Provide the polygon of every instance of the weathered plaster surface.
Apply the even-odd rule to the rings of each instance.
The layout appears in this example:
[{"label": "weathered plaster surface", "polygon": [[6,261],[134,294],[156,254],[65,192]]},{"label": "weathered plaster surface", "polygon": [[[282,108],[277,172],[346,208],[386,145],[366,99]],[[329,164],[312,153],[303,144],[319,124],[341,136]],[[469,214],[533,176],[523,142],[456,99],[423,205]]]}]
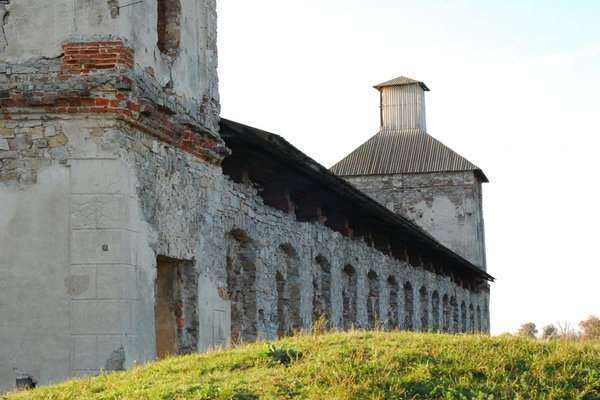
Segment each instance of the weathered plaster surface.
[{"label": "weathered plaster surface", "polygon": [[422,173],[345,177],[346,180],[391,210],[406,217],[423,228],[440,241],[474,264],[485,270],[486,266],[481,183],[473,171]]},{"label": "weathered plaster surface", "polygon": [[110,122],[71,119],[48,122],[48,118],[36,119],[30,117],[7,123],[15,137],[7,139],[11,150],[1,152],[0,196],[3,210],[0,233],[3,237],[1,267],[3,277],[1,291],[2,317],[0,354],[3,360],[0,372],[0,389],[9,389],[15,382],[15,368],[33,376],[41,384],[62,380],[68,376],[92,373],[115,363],[106,363],[113,352],[123,345],[127,350],[125,366],[131,366],[134,359],[129,349],[136,340],[132,328],[134,304],[137,299],[135,244],[137,222],[131,219],[135,205],[129,176],[122,171],[124,166],[109,145],[105,151],[86,140],[100,129],[105,133],[111,134]]},{"label": "weathered plaster surface", "polygon": [[70,182],[68,168],[61,165],[41,167],[36,185],[31,186],[24,190],[17,190],[0,182],[0,269],[2,278],[0,284],[0,392],[13,386],[18,372],[22,371],[46,382],[63,379],[70,374],[70,359],[69,312],[71,292],[87,289],[92,283],[71,274],[69,260],[69,213]]},{"label": "weathered plaster surface", "polygon": [[[0,46],[4,48],[0,55],[0,61],[11,64],[18,64],[34,59],[49,59],[61,57],[63,41],[92,40],[96,37],[126,38],[135,51],[135,62],[138,68],[152,74],[161,87],[172,88],[174,94],[188,98],[201,100],[205,96],[218,102],[216,32],[216,9],[215,0],[181,0],[182,13],[180,50],[175,56],[167,56],[161,53],[157,46],[157,9],[156,0],[146,0],[137,4],[119,9],[117,15],[111,16],[114,7],[109,0],[56,0],[50,1],[28,0],[16,0],[7,5],[0,5],[0,21],[4,21],[0,35]],[[121,6],[132,2],[120,0],[115,2]]]}]

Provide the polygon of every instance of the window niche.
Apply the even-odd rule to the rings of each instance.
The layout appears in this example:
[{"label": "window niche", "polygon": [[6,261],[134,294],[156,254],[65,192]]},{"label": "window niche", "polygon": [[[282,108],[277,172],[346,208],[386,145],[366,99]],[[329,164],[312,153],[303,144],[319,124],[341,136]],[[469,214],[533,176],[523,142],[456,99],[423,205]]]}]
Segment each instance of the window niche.
[{"label": "window niche", "polygon": [[158,40],[157,44],[160,51],[167,56],[174,57],[179,50],[180,38],[181,8],[180,0],[157,0],[157,26]]},{"label": "window niche", "polygon": [[378,276],[374,271],[370,271],[367,275],[368,287],[367,308],[368,324],[369,329],[374,329],[378,325],[379,321],[379,292],[380,292]]},{"label": "window niche", "polygon": [[353,328],[356,322],[356,307],[357,285],[357,277],[355,268],[351,265],[347,264],[342,271],[342,302],[343,306],[342,321],[342,325],[345,330],[349,330]]},{"label": "window niche", "polygon": [[399,301],[398,297],[399,289],[398,282],[394,276],[389,276],[387,281],[388,285],[388,300],[389,298],[388,310],[387,325],[388,329],[395,329],[399,328],[398,316],[399,310]]},{"label": "window niche", "polygon": [[257,250],[255,242],[249,237],[245,231],[238,229],[233,229],[227,236],[230,246],[226,260],[228,296],[231,303],[231,344],[235,346],[243,342],[255,341],[258,336],[258,322],[260,313],[257,309],[257,302],[255,284],[257,276],[256,261]]},{"label": "window niche", "polygon": [[331,266],[327,258],[320,254],[315,259],[316,264],[318,265],[316,274],[313,278],[313,323],[316,323],[320,318],[324,318],[327,325],[330,326],[331,312]]}]

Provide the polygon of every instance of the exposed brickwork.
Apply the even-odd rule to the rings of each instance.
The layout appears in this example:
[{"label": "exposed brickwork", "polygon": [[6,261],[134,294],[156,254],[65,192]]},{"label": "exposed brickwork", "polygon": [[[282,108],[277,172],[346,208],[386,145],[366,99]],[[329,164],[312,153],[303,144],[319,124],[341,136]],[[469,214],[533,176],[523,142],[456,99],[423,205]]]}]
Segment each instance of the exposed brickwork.
[{"label": "exposed brickwork", "polygon": [[126,46],[120,41],[113,41],[109,42],[71,42],[63,44],[64,55],[62,60],[63,70],[63,75],[61,79],[66,80],[75,75],[86,75],[105,70],[115,70],[123,72],[132,68],[134,64],[134,54],[132,49]]},{"label": "exposed brickwork", "polygon": [[[190,127],[176,122],[166,113],[158,108],[156,104],[141,99],[138,103],[128,101],[127,109],[122,109],[116,110],[118,117],[147,132],[173,146],[196,156],[201,159],[218,165],[227,152],[222,143],[211,136],[201,134],[195,131]],[[209,101],[207,98],[203,101]]]},{"label": "exposed brickwork", "polygon": [[[166,102],[156,97],[146,96],[145,87],[133,72],[133,50],[120,41],[99,42],[64,43],[63,47],[65,51],[58,73],[56,63],[50,68],[44,65],[38,65],[27,68],[17,67],[23,74],[5,89],[0,87],[0,110],[5,120],[12,119],[11,114],[35,112],[68,114],[103,113],[113,114],[115,118],[123,120],[182,150],[210,163],[218,164],[228,152],[220,139],[210,131],[211,127],[203,127],[190,116],[180,113],[164,105]],[[204,96],[196,114],[209,114],[220,108],[215,100]],[[4,74],[13,75],[13,68],[5,65]]]}]

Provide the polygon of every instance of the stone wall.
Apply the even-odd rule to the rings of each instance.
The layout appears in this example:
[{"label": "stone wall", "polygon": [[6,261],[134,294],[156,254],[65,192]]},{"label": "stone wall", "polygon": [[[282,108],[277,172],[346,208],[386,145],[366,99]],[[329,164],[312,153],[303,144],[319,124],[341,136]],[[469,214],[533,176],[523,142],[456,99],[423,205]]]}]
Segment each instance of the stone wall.
[{"label": "stone wall", "polygon": [[[8,144],[16,149],[0,152],[18,156],[10,161],[26,159],[2,179],[0,195],[5,205],[2,217],[2,271],[10,275],[0,283],[0,305],[16,308],[14,298],[22,298],[17,310],[4,309],[0,350],[6,370],[0,370],[1,389],[9,389],[15,380],[13,367],[26,372],[43,384],[71,376],[94,374],[105,368],[121,369],[156,358],[155,316],[157,261],[161,257],[184,261],[190,268],[186,273],[198,288],[197,296],[188,296],[184,313],[173,318],[175,329],[197,329],[197,333],[182,332],[186,338],[197,336],[197,350],[257,339],[270,339],[309,327],[322,312],[333,328],[368,328],[378,325],[390,328],[455,331],[489,331],[488,292],[470,292],[447,278],[397,260],[365,244],[363,240],[349,238],[318,223],[298,222],[294,215],[265,206],[256,188],[233,182],[217,166],[162,141],[124,121],[109,118],[107,114],[41,116],[19,120],[13,116],[8,125],[15,134]],[[40,153],[30,154],[37,141],[63,135],[60,147],[42,147]],[[38,283],[45,291],[35,289],[41,266],[48,284]],[[28,347],[26,341],[35,342],[51,340],[42,348]],[[23,316],[45,314],[47,318],[32,318],[23,324]],[[27,146],[12,146],[18,135]],[[16,285],[14,280],[31,283],[32,287]],[[51,149],[62,149],[59,158]],[[44,215],[38,221],[29,218],[36,215]],[[22,248],[31,241],[39,245]]]},{"label": "stone wall", "polygon": [[[217,167],[197,162],[188,156],[165,147],[161,153],[147,152],[146,157],[135,155],[134,161],[139,187],[141,210],[155,239],[148,244],[154,253],[181,258],[194,259],[200,275],[209,281],[222,299],[231,301],[233,330],[238,332],[241,340],[270,339],[297,329],[307,329],[322,308],[333,326],[372,327],[377,319],[379,325],[392,327],[395,321],[405,321],[396,327],[428,330],[444,326],[443,317],[458,324],[448,326],[449,331],[488,331],[487,291],[471,292],[451,282],[449,278],[412,266],[387,256],[358,239],[354,240],[317,223],[297,222],[294,215],[265,206],[256,189],[230,181]],[[461,312],[473,305],[474,324],[461,317]],[[434,313],[431,297],[448,300],[446,305],[440,300]],[[348,279],[343,276],[351,269],[354,283],[344,284]],[[344,313],[344,303],[355,303]],[[199,313],[211,313],[216,310],[199,309]],[[201,336],[210,336],[211,331],[202,331]],[[413,298],[407,306],[406,296]],[[351,316],[344,321],[344,315]]]},{"label": "stone wall", "polygon": [[136,204],[131,191],[134,187],[122,170],[127,167],[118,160],[118,143],[101,148],[93,138],[102,134],[119,136],[114,129],[115,121],[101,117],[30,115],[13,115],[3,123],[4,128],[14,133],[14,138],[7,139],[12,150],[1,151],[0,155],[11,157],[2,161],[0,188],[4,220],[0,232],[3,236],[0,263],[2,275],[1,291],[2,317],[0,355],[3,361],[0,370],[0,388],[7,389],[14,385],[17,370],[32,376],[41,384],[74,376],[95,373],[100,369],[120,369],[133,364],[138,355],[131,352],[137,342],[134,311],[138,295],[135,245],[137,236],[137,222],[132,211]]},{"label": "stone wall", "polygon": [[343,178],[389,209],[407,218],[423,228],[441,242],[477,266],[485,270],[486,266],[481,182],[473,171],[458,171],[454,172],[417,173],[365,176],[350,176]]},{"label": "stone wall", "polygon": [[[307,328],[323,314],[332,328],[370,328],[378,325],[394,328],[456,332],[489,331],[488,285],[458,285],[450,278],[393,258],[367,245],[363,239],[347,237],[317,222],[298,222],[293,214],[266,206],[257,188],[229,180],[219,165],[229,153],[218,133],[219,108],[216,75],[216,8],[214,0],[170,0],[169,22],[180,9],[178,50],[173,41],[165,52],[158,48],[157,1],[147,1],[125,8],[120,1],[59,0],[52,2],[22,0],[1,6],[0,118],[0,311],[0,391],[12,389],[18,376],[30,376],[40,384],[130,367],[157,358],[157,336],[166,351],[183,353],[257,339],[270,339]],[[157,292],[158,268],[164,268],[165,279]]]}]

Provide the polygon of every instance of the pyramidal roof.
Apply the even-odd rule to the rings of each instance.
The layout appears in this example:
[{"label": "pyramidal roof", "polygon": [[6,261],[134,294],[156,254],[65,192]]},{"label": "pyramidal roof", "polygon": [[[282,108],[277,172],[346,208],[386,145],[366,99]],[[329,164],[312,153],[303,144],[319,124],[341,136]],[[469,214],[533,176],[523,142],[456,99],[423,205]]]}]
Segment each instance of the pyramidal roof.
[{"label": "pyramidal roof", "polygon": [[402,76],[389,80],[372,87],[378,89],[389,86],[398,86],[414,84],[419,84],[424,91],[430,91],[430,89],[426,86],[424,82],[416,80]]},{"label": "pyramidal roof", "polygon": [[453,171],[474,171],[484,183],[489,181],[481,169],[421,129],[405,129],[398,131],[382,131],[372,137],[343,159],[331,167],[331,171],[340,176],[373,175],[409,173],[419,173]]},{"label": "pyramidal roof", "polygon": [[[441,172],[454,171],[474,171],[483,182],[489,181],[481,169],[430,135],[425,130],[425,123],[417,123],[424,115],[424,93],[415,93],[408,90],[403,97],[405,101],[398,102],[398,96],[394,95],[381,98],[382,126],[379,133],[372,137],[343,159],[331,167],[331,171],[340,176],[378,175],[389,174]],[[411,85],[418,84],[425,91],[430,91],[423,82],[401,76],[373,86],[380,91],[385,87]],[[397,124],[398,120],[405,120],[407,124]],[[383,112],[384,108],[389,111],[384,117]]]}]

